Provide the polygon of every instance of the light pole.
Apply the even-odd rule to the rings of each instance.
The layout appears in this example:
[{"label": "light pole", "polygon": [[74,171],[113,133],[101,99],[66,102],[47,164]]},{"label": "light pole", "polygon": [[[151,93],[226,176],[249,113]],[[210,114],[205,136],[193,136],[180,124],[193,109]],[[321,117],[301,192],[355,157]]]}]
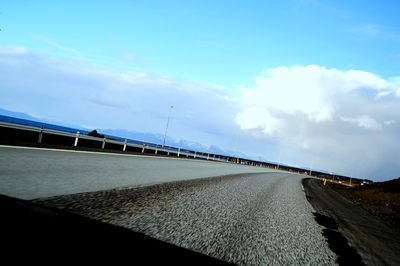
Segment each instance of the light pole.
[{"label": "light pole", "polygon": [[233,157],[236,157],[237,155],[237,144],[239,131],[236,132],[235,140],[234,153]]},{"label": "light pole", "polygon": [[168,127],[170,118],[170,115],[173,108],[173,107],[171,104],[169,112],[168,117],[166,128],[163,142],[163,148],[165,145],[166,139]]},{"label": "light pole", "polygon": [[281,156],[281,147],[279,147],[279,151],[278,160],[277,169],[279,169]]}]

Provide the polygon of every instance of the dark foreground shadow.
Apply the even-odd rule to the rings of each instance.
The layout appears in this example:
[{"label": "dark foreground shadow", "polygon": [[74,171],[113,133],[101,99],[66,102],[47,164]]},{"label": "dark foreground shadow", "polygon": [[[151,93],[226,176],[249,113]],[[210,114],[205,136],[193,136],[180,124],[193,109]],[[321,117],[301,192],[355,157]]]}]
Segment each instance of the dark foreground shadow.
[{"label": "dark foreground shadow", "polygon": [[226,265],[227,263],[202,254],[157,240],[136,232],[120,227],[104,223],[59,210],[42,206],[31,202],[0,195],[1,220],[0,229],[3,259],[10,259],[15,266],[18,262],[41,263],[50,263],[55,265],[67,262],[79,263],[84,262],[92,264],[97,263],[122,263],[132,265],[164,264],[181,265],[195,264],[208,265]]}]

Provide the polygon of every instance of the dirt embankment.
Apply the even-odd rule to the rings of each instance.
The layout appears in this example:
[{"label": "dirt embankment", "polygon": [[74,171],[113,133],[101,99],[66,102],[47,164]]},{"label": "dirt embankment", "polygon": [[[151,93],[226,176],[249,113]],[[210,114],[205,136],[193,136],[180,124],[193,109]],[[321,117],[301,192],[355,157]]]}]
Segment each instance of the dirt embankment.
[{"label": "dirt embankment", "polygon": [[[326,238],[330,248],[338,255],[338,265],[400,265],[400,233],[389,226],[382,220],[382,216],[371,215],[366,209],[379,211],[380,215],[385,212],[376,207],[388,204],[394,209],[394,205],[397,200],[395,185],[398,181],[381,185],[375,183],[373,186],[354,188],[346,188],[345,186],[328,183],[324,186],[322,181],[317,179],[308,178],[303,180],[303,184],[307,198],[315,210],[315,218],[318,223],[324,227],[322,233]],[[354,199],[355,204],[350,199]]]},{"label": "dirt embankment", "polygon": [[365,210],[385,223],[390,227],[400,232],[400,178],[398,178],[393,180],[355,187],[349,187],[331,183],[327,185],[346,199]]}]

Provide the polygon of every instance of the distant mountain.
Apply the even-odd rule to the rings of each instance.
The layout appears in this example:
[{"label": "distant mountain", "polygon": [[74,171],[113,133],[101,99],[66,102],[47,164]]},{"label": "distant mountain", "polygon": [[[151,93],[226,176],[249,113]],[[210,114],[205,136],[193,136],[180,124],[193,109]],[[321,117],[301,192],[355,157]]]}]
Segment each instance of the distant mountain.
[{"label": "distant mountain", "polygon": [[[216,154],[233,156],[235,153],[233,151],[225,150],[217,146],[213,145],[209,146],[201,144],[197,142],[192,142],[192,141],[172,139],[171,137],[167,137],[166,145],[196,151],[207,153],[211,153]],[[102,134],[134,139],[153,143],[162,144],[164,139],[164,135],[160,134],[146,133],[136,131],[132,131],[121,129],[97,129],[98,132]],[[249,157],[244,154],[237,152],[236,155],[239,157],[244,158]]]},{"label": "distant mountain", "polygon": [[[24,113],[19,112],[15,112],[0,108],[0,115],[3,115],[18,118],[23,119],[36,121],[40,121],[41,119],[36,118]],[[41,121],[44,122],[49,122],[47,121]]]},{"label": "distant mountain", "polygon": [[61,123],[57,121],[52,120],[45,118],[40,118],[34,117],[25,113],[20,112],[16,112],[0,108],[0,115],[2,115],[16,118],[28,120],[38,122],[51,124],[59,126],[67,127],[72,128],[79,129],[90,130],[88,129],[77,125],[65,123]]},{"label": "distant mountain", "polygon": [[[251,157],[239,152],[228,150],[223,149],[215,145],[208,146],[197,142],[194,142],[181,139],[179,140],[168,137],[166,144],[167,145],[181,148],[200,152],[216,154],[222,155],[233,156],[252,160],[261,161],[267,161],[259,157]],[[164,135],[160,134],[147,133],[135,131],[131,131],[122,129],[96,129],[100,135],[101,134],[108,135],[118,137],[139,140],[145,142],[159,144],[163,144]],[[0,115],[8,116],[16,118],[23,119],[56,125],[69,127],[77,129],[82,129],[90,131],[93,129],[88,129],[81,126],[74,125],[63,123],[58,122],[43,118],[37,118],[30,115],[24,113],[11,111],[4,109],[0,108]]]},{"label": "distant mountain", "polygon": [[125,138],[139,140],[144,142],[148,142],[153,143],[162,144],[163,140],[163,136],[160,134],[145,133],[136,131],[132,131],[121,129],[97,129],[98,132],[102,134],[110,135]]}]

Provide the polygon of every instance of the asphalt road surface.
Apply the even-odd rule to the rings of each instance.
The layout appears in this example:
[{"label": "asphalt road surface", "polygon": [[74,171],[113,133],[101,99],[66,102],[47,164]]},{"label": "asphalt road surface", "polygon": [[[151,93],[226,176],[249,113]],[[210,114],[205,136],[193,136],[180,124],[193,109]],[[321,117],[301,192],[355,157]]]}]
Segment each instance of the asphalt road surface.
[{"label": "asphalt road surface", "polygon": [[106,153],[34,148],[4,146],[0,146],[0,194],[23,199],[28,199],[108,189],[119,187],[145,185],[173,181],[240,173],[271,172],[269,169],[228,163],[207,161],[149,156],[127,155]]},{"label": "asphalt road surface", "polygon": [[322,234],[322,227],[315,222],[311,207],[305,197],[301,184],[301,176],[287,173],[252,173],[174,182],[133,188],[124,188],[102,191],[61,196],[36,200],[34,202],[57,208],[112,224],[121,226],[157,239],[173,244],[228,262],[243,265],[274,265],[335,264],[337,257],[329,248]]},{"label": "asphalt road surface", "polygon": [[0,194],[25,199],[35,199],[34,202],[47,206],[54,207],[104,222],[120,226],[165,242],[169,243],[225,261],[243,265],[286,264],[334,264],[337,258],[336,254],[331,251],[322,233],[323,227],[315,222],[312,208],[305,196],[301,183],[303,176],[262,168],[215,162],[142,156],[121,155],[29,148],[19,148],[0,146]]}]

